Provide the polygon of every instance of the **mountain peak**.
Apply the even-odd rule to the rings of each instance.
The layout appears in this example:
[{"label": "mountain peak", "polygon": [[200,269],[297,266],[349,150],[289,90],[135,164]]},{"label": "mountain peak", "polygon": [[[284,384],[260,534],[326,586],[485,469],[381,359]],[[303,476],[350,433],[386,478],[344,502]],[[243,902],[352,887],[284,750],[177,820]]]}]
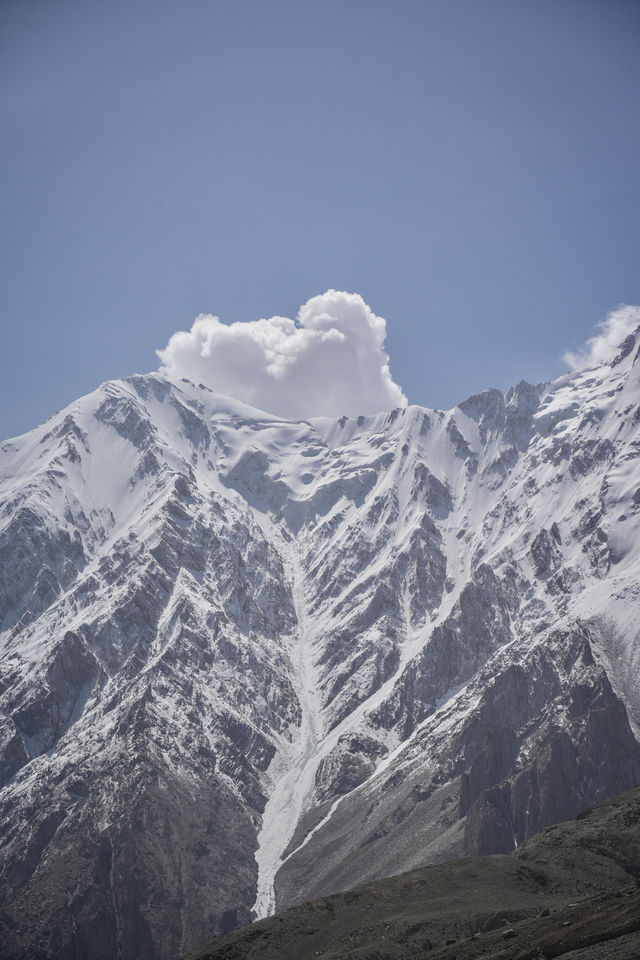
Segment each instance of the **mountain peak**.
[{"label": "mountain peak", "polygon": [[[283,420],[197,385],[153,373],[109,382],[0,450],[0,845],[3,907],[24,950],[80,950],[84,942],[105,943],[105,955],[173,957],[211,935],[294,901],[460,854],[510,850],[536,831],[640,779],[640,702],[636,688],[640,499],[637,475],[640,387],[634,372],[635,344],[625,343],[615,364],[575,372],[550,384],[483,391],[446,413],[415,406],[359,418]],[[156,904],[177,904],[170,916]]]}]

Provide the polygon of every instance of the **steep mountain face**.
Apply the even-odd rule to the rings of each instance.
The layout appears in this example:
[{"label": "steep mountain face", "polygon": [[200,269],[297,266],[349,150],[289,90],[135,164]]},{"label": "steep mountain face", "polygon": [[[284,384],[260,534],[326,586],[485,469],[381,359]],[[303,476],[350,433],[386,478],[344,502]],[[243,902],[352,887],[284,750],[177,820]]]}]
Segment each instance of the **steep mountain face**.
[{"label": "steep mountain face", "polygon": [[0,454],[0,930],[8,957],[176,957],[213,935],[302,899],[464,854],[509,852],[534,832],[640,782],[638,667],[640,663],[640,336],[628,338],[611,364],[536,387],[521,383],[505,396],[491,389],[446,412],[413,407],[359,419],[283,421],[189,383],[154,374],[108,383],[28,434],[1,445]]}]

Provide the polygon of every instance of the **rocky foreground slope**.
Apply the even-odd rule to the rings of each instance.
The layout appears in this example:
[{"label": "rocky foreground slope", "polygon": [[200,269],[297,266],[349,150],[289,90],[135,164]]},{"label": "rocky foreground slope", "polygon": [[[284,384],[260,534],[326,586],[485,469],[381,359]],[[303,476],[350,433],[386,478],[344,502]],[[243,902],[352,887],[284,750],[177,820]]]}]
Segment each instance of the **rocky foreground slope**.
[{"label": "rocky foreground slope", "polygon": [[288,422],[191,385],[154,374],[108,383],[24,436],[1,444],[0,456],[0,932],[8,957],[176,957],[213,935],[303,899],[465,854],[508,852],[539,830],[640,782],[638,666],[640,659],[640,337],[631,335],[609,364],[536,387],[521,383],[506,395],[490,389],[447,412],[410,407],[368,418]]},{"label": "rocky foreground slope", "polygon": [[310,901],[254,925],[217,938],[190,954],[188,960],[299,960],[310,957],[328,960],[520,960],[566,957],[573,960],[636,960],[640,954],[640,789],[636,789],[585,811],[577,820],[546,828],[510,855],[498,855],[452,861],[375,882],[341,894]]}]

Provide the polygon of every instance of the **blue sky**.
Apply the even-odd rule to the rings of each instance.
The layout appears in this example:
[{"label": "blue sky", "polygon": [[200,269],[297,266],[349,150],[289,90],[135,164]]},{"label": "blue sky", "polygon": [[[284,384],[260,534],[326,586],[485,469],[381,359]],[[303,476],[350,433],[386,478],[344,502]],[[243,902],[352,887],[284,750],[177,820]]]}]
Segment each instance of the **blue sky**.
[{"label": "blue sky", "polygon": [[563,373],[562,353],[581,344],[606,313],[621,303],[640,303],[640,126],[638,119],[640,80],[640,3],[611,0],[499,0],[263,2],[7,0],[0,6],[1,232],[3,275],[0,298],[3,337],[0,436],[20,433],[106,379],[157,368],[156,350],[200,313],[212,313],[229,323],[279,315],[294,317],[301,304],[330,288],[357,292],[386,323],[392,376],[412,402],[446,408],[485,387],[548,379]]}]

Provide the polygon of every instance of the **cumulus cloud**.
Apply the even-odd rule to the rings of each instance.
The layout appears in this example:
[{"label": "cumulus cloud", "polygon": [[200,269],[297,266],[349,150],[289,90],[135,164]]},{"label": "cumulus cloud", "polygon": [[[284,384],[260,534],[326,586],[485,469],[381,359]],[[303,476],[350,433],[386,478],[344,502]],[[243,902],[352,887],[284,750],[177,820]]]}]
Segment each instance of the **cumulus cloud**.
[{"label": "cumulus cloud", "polygon": [[571,369],[588,369],[599,365],[612,359],[622,341],[640,325],[640,306],[622,305],[610,314],[596,326],[594,335],[589,339],[583,347],[576,352],[568,351],[563,355],[563,359]]},{"label": "cumulus cloud", "polygon": [[330,290],[309,300],[300,309],[296,320],[280,316],[226,325],[216,316],[199,315],[190,330],[173,333],[165,349],[156,351],[161,361],[161,372],[175,378],[183,377],[279,416],[292,419],[316,416],[365,415],[407,405],[407,400],[400,386],[391,377],[388,356],[383,349],[386,336],[386,321],[375,314],[358,294]]}]

